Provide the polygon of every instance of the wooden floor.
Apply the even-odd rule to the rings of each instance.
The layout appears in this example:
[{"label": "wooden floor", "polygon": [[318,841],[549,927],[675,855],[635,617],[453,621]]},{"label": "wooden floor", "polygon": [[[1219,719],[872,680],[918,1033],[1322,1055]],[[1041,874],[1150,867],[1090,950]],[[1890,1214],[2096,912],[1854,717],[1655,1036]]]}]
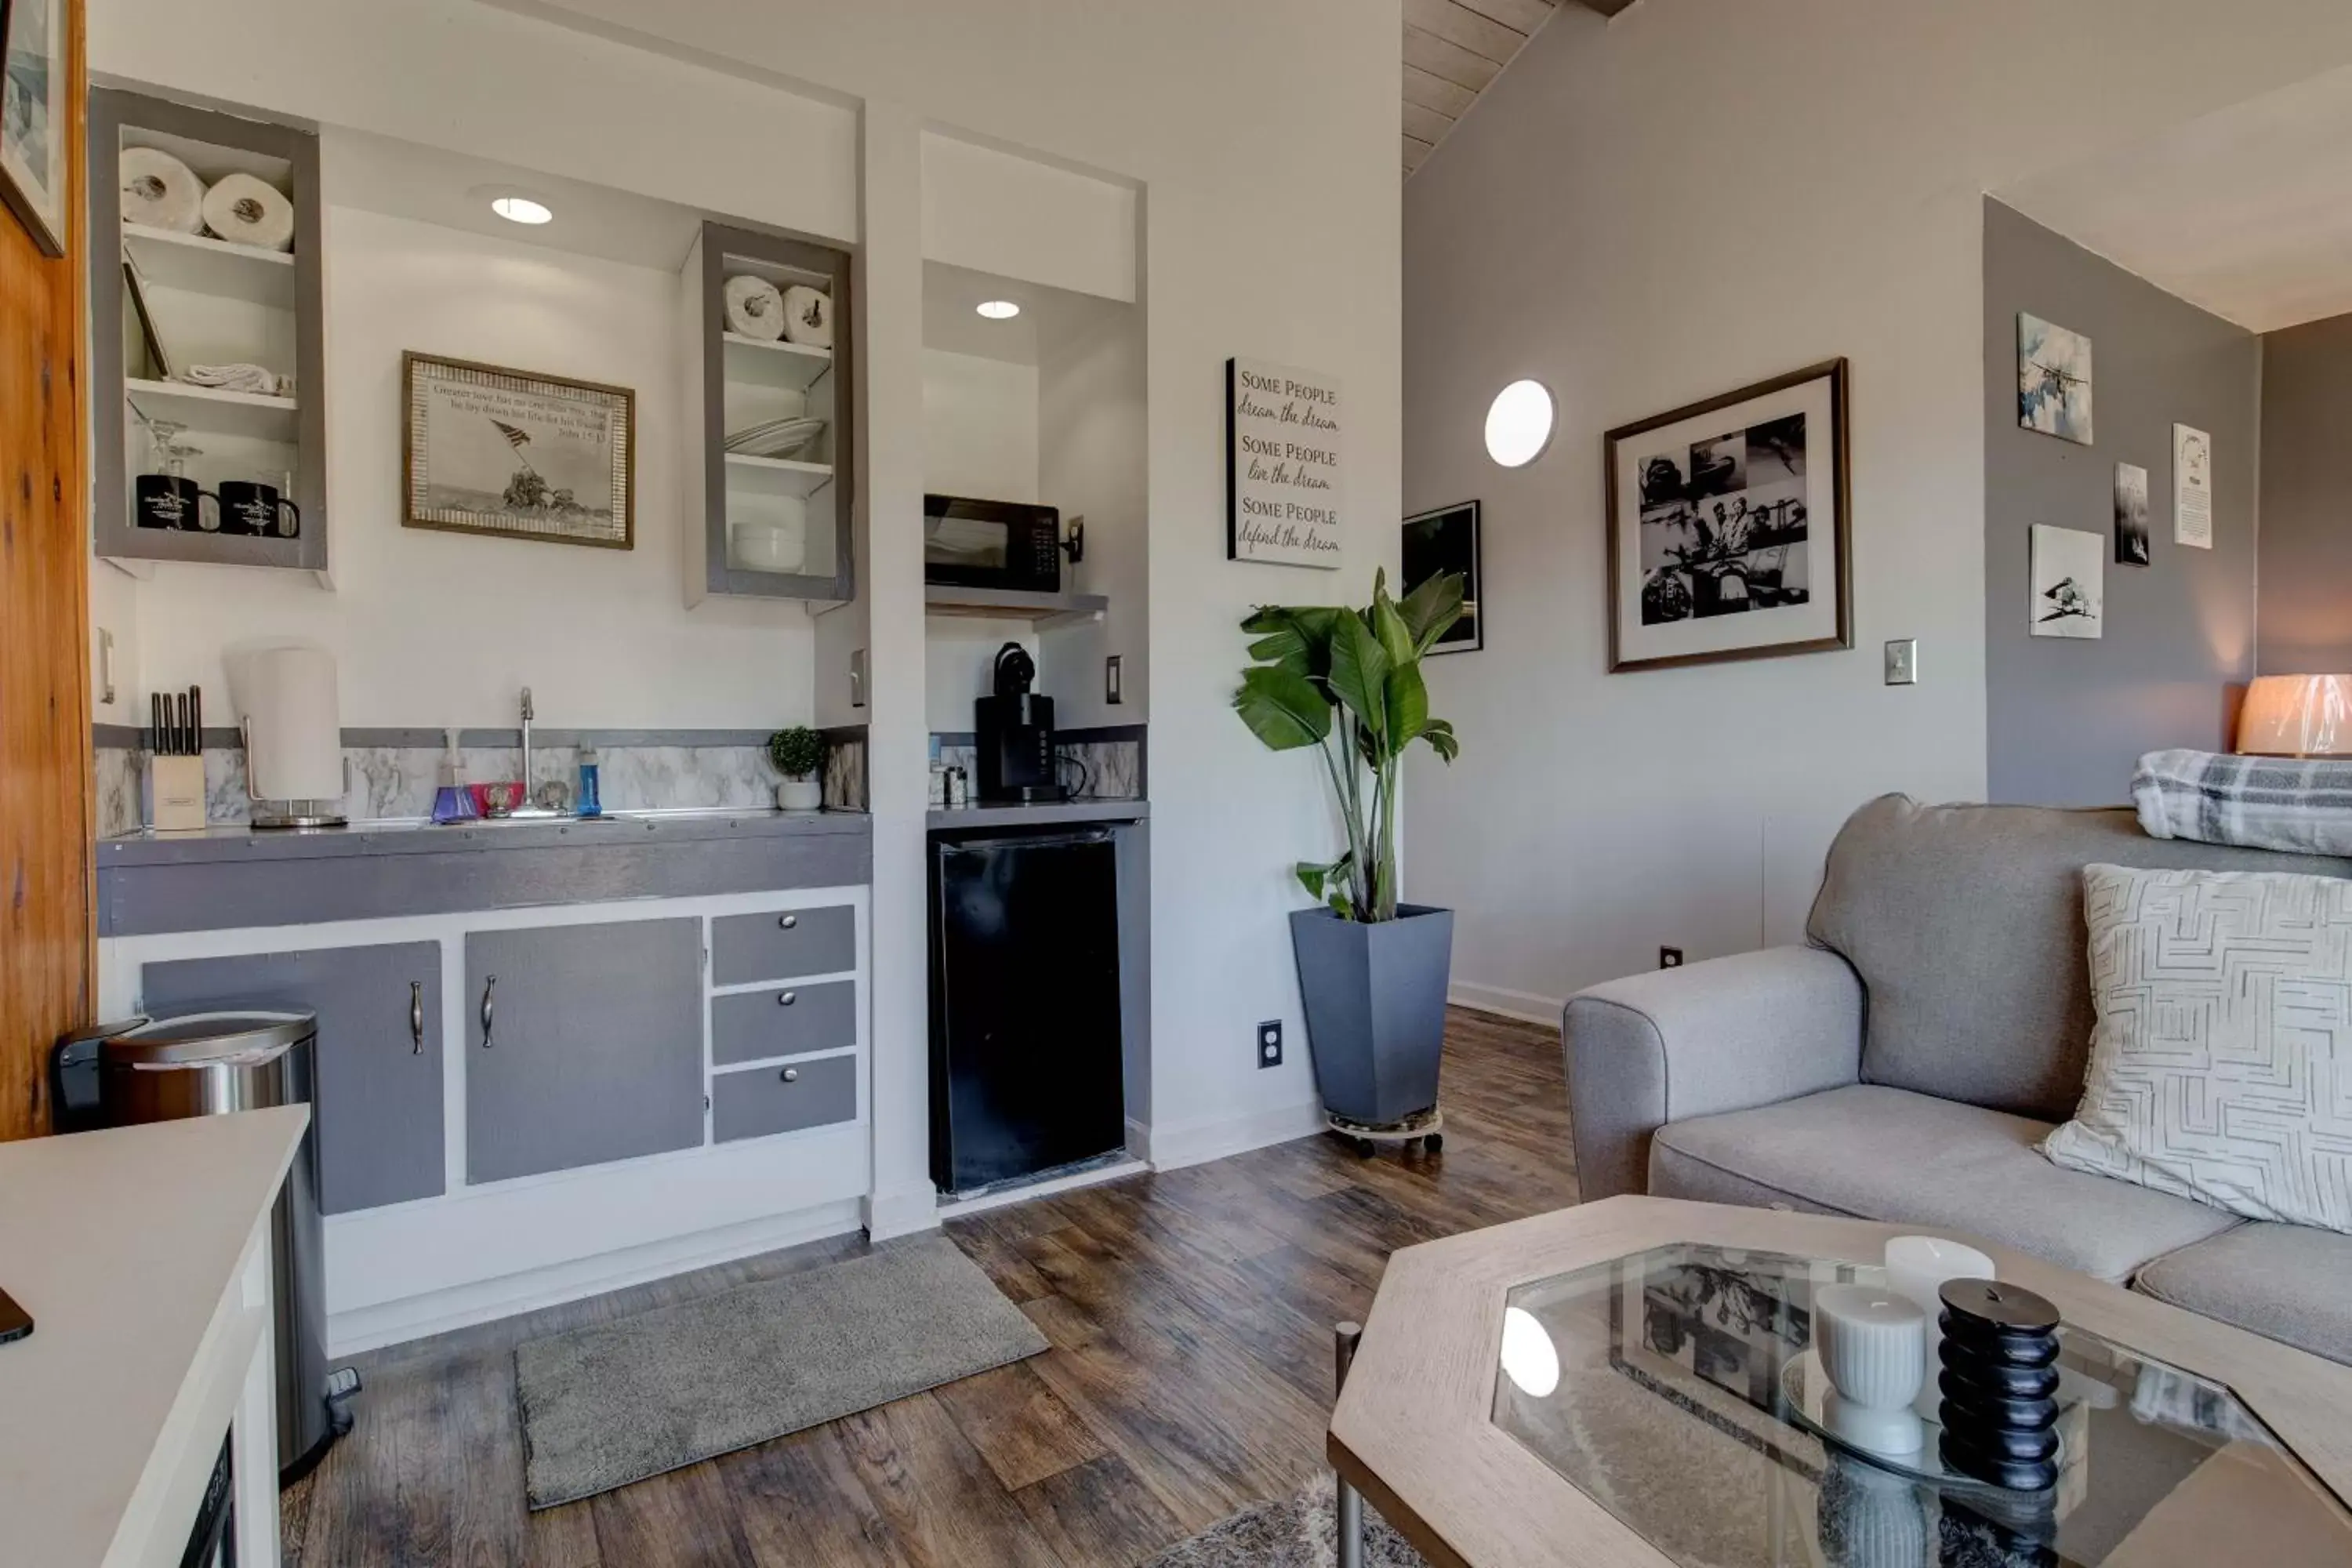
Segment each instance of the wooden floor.
[{"label": "wooden floor", "polygon": [[859,1253],[861,1239],[820,1243],[377,1352],[359,1362],[366,1382],[352,1433],[285,1500],[286,1563],[304,1568],[737,1565],[817,1568],[836,1564],[1108,1566],[1139,1563],[1229,1513],[1296,1489],[1318,1469],[1331,1393],[1331,1324],[1365,1314],[1391,1249],[1573,1203],[1565,1093],[1557,1032],[1455,1011],[1448,1025],[1444,1153],[1358,1159],[1332,1138],[1307,1139],[1216,1163],[1032,1201],[950,1223],[948,1232],[1041,1327],[1054,1348],[1028,1361],[539,1515],[527,1512],[511,1350],[520,1341]]}]

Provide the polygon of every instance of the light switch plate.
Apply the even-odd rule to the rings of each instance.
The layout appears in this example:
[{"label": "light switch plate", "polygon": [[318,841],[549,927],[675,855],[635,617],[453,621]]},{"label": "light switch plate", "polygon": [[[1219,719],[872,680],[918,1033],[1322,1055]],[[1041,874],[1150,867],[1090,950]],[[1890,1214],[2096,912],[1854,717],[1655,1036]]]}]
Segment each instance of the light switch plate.
[{"label": "light switch plate", "polygon": [[848,676],[850,706],[854,709],[863,709],[866,705],[866,649],[857,647],[850,654]]},{"label": "light switch plate", "polygon": [[100,703],[110,706],[118,700],[115,674],[115,641],[110,630],[100,628],[99,635],[100,639]]},{"label": "light switch plate", "polygon": [[1885,646],[1885,683],[1888,685],[1909,685],[1918,683],[1916,638],[1900,638],[1886,642]]},{"label": "light switch plate", "polygon": [[1123,656],[1112,655],[1106,658],[1105,701],[1109,705],[1123,705]]}]

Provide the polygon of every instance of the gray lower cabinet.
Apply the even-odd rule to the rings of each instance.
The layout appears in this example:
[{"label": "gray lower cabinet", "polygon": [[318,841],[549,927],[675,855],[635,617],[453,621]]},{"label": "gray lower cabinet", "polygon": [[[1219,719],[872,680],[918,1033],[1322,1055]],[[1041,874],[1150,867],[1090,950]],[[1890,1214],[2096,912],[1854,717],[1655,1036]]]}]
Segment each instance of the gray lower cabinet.
[{"label": "gray lower cabinet", "polygon": [[467,1180],[477,1184],[698,1146],[703,1142],[701,921],[684,918],[468,932],[466,938],[466,1019]]},{"label": "gray lower cabinet", "polygon": [[856,982],[844,980],[715,996],[711,1002],[712,1060],[721,1066],[850,1047],[856,1045]]},{"label": "gray lower cabinet", "polygon": [[712,1083],[714,1139],[719,1143],[853,1121],[856,1114],[856,1057],[846,1055],[815,1058],[787,1067],[751,1068],[714,1075]]},{"label": "gray lower cabinet", "polygon": [[247,1006],[316,1014],[316,1118],[322,1211],[331,1215],[441,1194],[445,1164],[440,945],[425,942],[145,963],[141,973],[142,1006],[158,1016]]}]

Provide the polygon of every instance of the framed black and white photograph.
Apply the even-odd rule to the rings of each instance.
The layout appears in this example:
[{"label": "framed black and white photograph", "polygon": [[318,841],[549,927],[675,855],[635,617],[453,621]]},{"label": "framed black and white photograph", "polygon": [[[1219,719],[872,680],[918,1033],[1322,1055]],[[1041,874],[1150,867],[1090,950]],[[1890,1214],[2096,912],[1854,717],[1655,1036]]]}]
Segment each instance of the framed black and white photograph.
[{"label": "framed black and white photograph", "polygon": [[2149,516],[2148,473],[2144,468],[2119,462],[2116,468],[2114,500],[2115,561],[2120,564],[2145,566],[2151,564],[2152,552]]},{"label": "framed black and white photograph", "polygon": [[2018,316],[2018,350],[2021,427],[2083,445],[2093,445],[2093,346],[2089,337],[2022,312]]},{"label": "framed black and white photograph", "polygon": [[2030,609],[2032,636],[2090,639],[2102,638],[2105,549],[2097,533],[2038,524],[2032,528]]},{"label": "framed black and white photograph", "polygon": [[1480,537],[1480,502],[1474,500],[1408,517],[1403,523],[1400,584],[1407,594],[1440,573],[1459,573],[1465,577],[1465,590],[1462,616],[1432,647],[1432,654],[1474,651],[1483,648],[1482,624],[1478,607],[1481,580]]},{"label": "framed black and white photograph", "polygon": [[1852,647],[1845,360],[1838,359],[1608,432],[1605,440],[1610,610],[1610,668],[1612,672]]},{"label": "framed black and white photograph", "polygon": [[633,390],[413,353],[404,354],[404,525],[410,527],[626,550],[634,546],[634,395]]},{"label": "framed black and white photograph", "polygon": [[65,135],[68,119],[66,18],[63,0],[0,0],[0,194],[46,255],[64,255],[67,189]]}]

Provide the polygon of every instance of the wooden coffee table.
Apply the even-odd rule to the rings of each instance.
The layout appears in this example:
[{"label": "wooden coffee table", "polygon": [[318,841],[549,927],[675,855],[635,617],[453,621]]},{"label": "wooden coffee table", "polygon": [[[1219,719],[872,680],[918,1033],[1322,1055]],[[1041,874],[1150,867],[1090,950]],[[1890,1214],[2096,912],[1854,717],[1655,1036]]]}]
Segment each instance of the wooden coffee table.
[{"label": "wooden coffee table", "polygon": [[1393,1255],[1345,1373],[1326,1448],[1342,1483],[1343,1522],[1355,1488],[1438,1568],[1655,1568],[1662,1565],[1929,1564],[1959,1560],[2129,1568],[2248,1563],[2284,1568],[2352,1562],[2352,1370],[1985,1242],[2003,1278],[2047,1296],[2064,1315],[2066,1470],[2054,1492],[2030,1494],[1911,1479],[1806,1426],[1782,1392],[1803,1382],[1812,1289],[1842,1279],[1874,1280],[1884,1241],[1904,1226],[1628,1195],[1408,1248]]}]

